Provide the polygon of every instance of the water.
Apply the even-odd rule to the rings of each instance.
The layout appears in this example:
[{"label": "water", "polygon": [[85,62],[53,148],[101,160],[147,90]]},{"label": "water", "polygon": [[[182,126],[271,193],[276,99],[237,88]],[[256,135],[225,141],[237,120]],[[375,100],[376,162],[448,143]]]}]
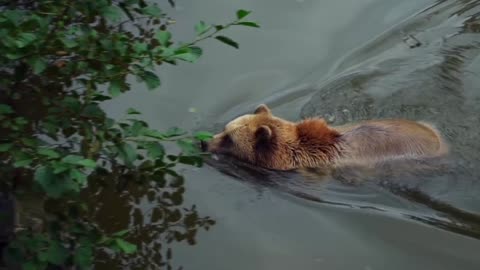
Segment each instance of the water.
[{"label": "water", "polygon": [[[451,145],[452,154],[445,169],[428,174],[382,174],[371,177],[360,176],[360,184],[343,180],[353,175],[318,182],[295,173],[273,173],[226,159],[198,169],[185,168],[187,205],[195,204],[200,214],[211,216],[217,223],[209,232],[199,231],[195,245],[173,244],[173,264],[188,269],[434,269],[480,269],[480,229],[480,166],[480,145],[478,141],[480,117],[479,64],[480,1],[456,0],[447,1],[343,0],[310,1],[306,0],[226,1],[209,0],[205,1],[181,1],[175,10],[167,10],[178,22],[173,30],[182,41],[194,35],[191,26],[199,20],[227,21],[237,8],[253,10],[252,18],[262,26],[261,30],[235,29],[228,33],[241,44],[238,51],[212,41],[204,42],[205,56],[196,64],[159,68],[163,83],[160,91],[149,93],[141,87],[121,97],[117,103],[108,105],[109,112],[116,117],[130,107],[139,108],[152,126],[161,129],[176,125],[186,129],[207,129],[215,131],[233,117],[251,111],[258,103],[267,102],[277,115],[292,120],[310,116],[324,116],[334,125],[363,119],[395,117],[432,121],[446,136]],[[145,215],[155,204],[140,192],[130,192],[138,200],[134,207],[114,201],[120,207],[111,209],[112,217],[123,212],[115,226],[120,227],[133,221],[136,207]],[[147,264],[149,256],[137,258]],[[124,267],[137,269],[131,262]],[[155,235],[148,228],[144,235]],[[148,242],[152,238],[138,236]]]}]

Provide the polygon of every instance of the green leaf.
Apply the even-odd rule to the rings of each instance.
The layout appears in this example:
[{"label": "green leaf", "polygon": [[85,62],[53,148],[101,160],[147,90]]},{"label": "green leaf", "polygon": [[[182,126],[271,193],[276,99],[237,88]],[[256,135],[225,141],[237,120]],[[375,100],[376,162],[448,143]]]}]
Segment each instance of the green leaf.
[{"label": "green leaf", "polygon": [[137,248],[136,245],[135,245],[124,240],[120,238],[116,238],[115,241],[116,244],[121,251],[127,254],[131,254],[135,252],[136,252]]},{"label": "green leaf", "polygon": [[194,135],[194,136],[197,140],[206,141],[207,141],[213,138],[213,134],[209,132],[201,131],[200,132],[196,132]]},{"label": "green leaf", "polygon": [[182,152],[182,154],[187,155],[195,155],[199,154],[200,151],[199,150],[195,143],[192,140],[188,139],[181,139],[177,141],[177,145],[181,148]]},{"label": "green leaf", "polygon": [[25,11],[22,11],[18,9],[9,10],[7,9],[8,10],[3,10],[1,15],[2,15],[6,18],[16,26],[18,26],[24,17],[25,13]]},{"label": "green leaf", "polygon": [[76,169],[71,169],[69,172],[69,176],[76,181],[79,185],[79,186],[84,187],[87,185],[87,176],[83,173],[80,171]]},{"label": "green leaf", "polygon": [[132,166],[134,161],[137,159],[137,155],[135,150],[130,144],[126,143],[123,143],[118,146],[118,147],[120,158],[124,161],[127,166]]},{"label": "green leaf", "polygon": [[238,43],[227,37],[223,36],[217,36],[214,38],[228,45],[238,49],[239,47]]},{"label": "green leaf", "polygon": [[161,140],[165,140],[166,138],[164,134],[156,130],[145,129],[142,133],[143,136],[157,139]]},{"label": "green leaf", "polygon": [[128,130],[129,136],[136,137],[142,134],[146,127],[143,121],[134,121],[134,122],[130,129]]},{"label": "green leaf", "polygon": [[137,109],[130,108],[127,110],[127,114],[132,115],[137,115],[142,113],[136,110]]},{"label": "green leaf", "polygon": [[39,268],[37,264],[31,261],[27,261],[29,262],[26,262],[22,264],[22,268],[20,269],[25,270],[39,270]]},{"label": "green leaf", "polygon": [[36,147],[38,142],[37,141],[36,139],[28,138],[21,138],[21,142],[25,145],[29,147]]},{"label": "green leaf", "polygon": [[13,146],[13,144],[11,143],[7,143],[3,144],[0,144],[0,152],[6,152],[12,148]]},{"label": "green leaf", "polygon": [[118,21],[122,18],[123,12],[121,8],[113,4],[103,8],[101,11],[102,16],[103,16],[109,20],[114,21],[114,22]]},{"label": "green leaf", "polygon": [[148,152],[148,156],[153,159],[157,159],[158,158],[162,159],[166,153],[164,148],[163,145],[157,142],[148,142],[145,147]]},{"label": "green leaf", "polygon": [[177,127],[173,127],[168,130],[163,134],[165,138],[170,138],[175,137],[182,136],[186,134],[187,134],[187,132]]},{"label": "green leaf", "polygon": [[163,46],[167,46],[169,41],[170,41],[171,37],[171,33],[170,32],[161,30],[161,31],[156,32],[156,35],[155,33],[154,38],[158,40]]},{"label": "green leaf", "polygon": [[81,109],[83,105],[78,98],[77,98],[70,96],[66,96],[61,102],[62,106],[69,109],[76,113],[78,113]]},{"label": "green leaf", "polygon": [[60,156],[60,154],[54,150],[53,149],[45,148],[39,148],[37,151],[38,154],[41,155],[51,158],[59,158]]},{"label": "green leaf", "polygon": [[25,56],[27,55],[27,53],[22,51],[13,51],[15,52],[10,52],[5,54],[6,57],[11,60],[15,60]]},{"label": "green leaf", "polygon": [[74,40],[70,38],[66,37],[62,38],[61,39],[61,40],[65,47],[70,49],[78,46],[78,45],[77,41]]},{"label": "green leaf", "polygon": [[59,197],[65,193],[71,191],[79,191],[79,187],[77,183],[68,178],[65,178],[54,174],[51,168],[46,166],[42,166],[37,168],[34,175],[34,179],[44,190],[48,196],[55,198]]},{"label": "green leaf", "polygon": [[97,101],[101,101],[99,102],[109,100],[113,99],[109,96],[98,94],[96,94],[93,98],[92,100]]},{"label": "green leaf", "polygon": [[235,24],[236,25],[241,25],[251,27],[260,28],[260,27],[257,23],[253,22],[240,22]]},{"label": "green leaf", "polygon": [[144,71],[138,74],[138,76],[144,81],[147,86],[147,87],[149,90],[153,90],[161,85],[160,80],[158,76],[154,73],[150,71]]},{"label": "green leaf", "polygon": [[90,159],[85,159],[84,157],[76,155],[68,155],[61,160],[65,163],[66,163],[74,165],[77,165],[89,168],[95,168],[96,166],[96,162]]},{"label": "green leaf", "polygon": [[37,56],[33,56],[27,61],[30,66],[32,67],[34,74],[38,74],[37,75],[43,72],[47,67],[47,62],[44,58]]},{"label": "green leaf", "polygon": [[4,104],[0,104],[0,114],[9,114],[14,112],[12,108],[8,105]]},{"label": "green leaf", "polygon": [[133,43],[133,47],[134,51],[140,54],[142,54],[148,52],[148,44],[142,42],[137,41]]},{"label": "green leaf", "polygon": [[92,265],[93,261],[93,247],[91,243],[87,241],[82,241],[87,243],[81,243],[80,247],[76,248],[75,253],[73,258],[74,264],[80,268],[81,269],[90,269]]},{"label": "green leaf", "polygon": [[237,18],[238,20],[239,18],[239,20],[245,17],[251,13],[251,11],[243,10],[239,10],[236,12]]},{"label": "green leaf", "polygon": [[33,159],[29,158],[26,159],[18,160],[12,165],[17,168],[26,167],[32,163],[33,161]]},{"label": "green leaf", "polygon": [[158,18],[162,18],[163,16],[162,11],[158,6],[154,4],[155,5],[150,5],[145,7],[141,9],[141,13],[143,14],[152,16]]},{"label": "green leaf", "polygon": [[20,33],[17,37],[15,43],[18,48],[23,48],[29,45],[34,42],[37,38],[37,37],[35,34],[31,33],[27,33],[23,32],[25,33]]},{"label": "green leaf", "polygon": [[126,230],[123,230],[113,233],[112,236],[117,237],[122,237],[129,233],[131,231],[128,229],[124,229]]},{"label": "green leaf", "polygon": [[197,36],[199,36],[207,32],[211,27],[211,26],[206,24],[204,21],[201,21],[195,25],[195,29]]},{"label": "green leaf", "polygon": [[51,168],[43,166],[41,167],[39,167],[35,172],[34,177],[35,181],[39,183],[42,186],[47,187],[50,183],[54,182],[54,181],[56,177],[53,173],[51,169]]},{"label": "green leaf", "polygon": [[71,166],[65,163],[57,162],[52,165],[53,169],[53,173],[55,174],[59,174],[68,170],[71,169]]},{"label": "green leaf", "polygon": [[202,55],[202,51],[201,48],[197,47],[190,47],[186,49],[188,50],[180,50],[181,53],[177,54],[174,55],[175,58],[186,61],[190,62],[194,62]]},{"label": "green leaf", "polygon": [[97,165],[95,161],[90,159],[83,159],[79,161],[75,164],[88,168],[95,168]]},{"label": "green leaf", "polygon": [[105,112],[102,110],[98,104],[99,103],[91,103],[86,106],[85,107],[81,113],[82,116],[93,118],[102,118],[105,116]]},{"label": "green leaf", "polygon": [[116,97],[120,95],[126,88],[126,87],[125,83],[123,79],[117,79],[110,81],[110,82],[108,90],[110,94],[112,97]]},{"label": "green leaf", "polygon": [[55,265],[61,265],[65,262],[68,257],[68,252],[60,243],[55,241],[54,243],[53,241],[45,253],[47,261]]},{"label": "green leaf", "polygon": [[62,160],[64,162],[70,164],[76,165],[80,160],[85,159],[81,156],[77,155],[69,155],[65,156]]}]

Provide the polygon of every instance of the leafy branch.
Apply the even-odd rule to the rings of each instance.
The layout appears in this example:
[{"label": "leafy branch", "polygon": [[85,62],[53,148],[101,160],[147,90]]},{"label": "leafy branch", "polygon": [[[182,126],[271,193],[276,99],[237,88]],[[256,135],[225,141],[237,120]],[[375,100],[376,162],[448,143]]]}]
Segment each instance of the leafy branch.
[{"label": "leafy branch", "polygon": [[[176,65],[178,61],[195,62],[202,54],[202,49],[196,46],[201,41],[212,38],[235,48],[239,47],[237,42],[223,35],[223,31],[235,26],[258,27],[256,23],[244,20],[251,12],[243,10],[237,11],[235,20],[224,25],[208,25],[202,21],[195,26],[196,35],[193,41],[183,44],[175,41],[168,29],[173,21],[156,5],[143,0],[38,1],[18,0],[0,2],[0,167],[2,192],[12,194],[22,204],[22,193],[34,196],[43,213],[32,218],[40,220],[38,226],[19,224],[22,229],[16,232],[4,252],[7,263],[18,264],[25,269],[46,269],[54,266],[87,269],[93,265],[98,254],[106,250],[109,257],[116,258],[142,252],[132,235],[142,231],[133,228],[155,226],[164,237],[151,234],[156,239],[166,239],[166,243],[158,243],[158,249],[166,248],[166,252],[155,265],[165,265],[170,262],[172,253],[168,245],[173,240],[193,243],[198,229],[209,229],[215,222],[209,218],[199,216],[196,209],[182,207],[184,191],[183,178],[176,170],[176,165],[202,166],[204,154],[198,148],[196,142],[212,138],[209,132],[188,133],[176,128],[161,132],[152,128],[139,118],[140,112],[132,108],[127,111],[128,120],[110,119],[102,108],[102,102],[113,99],[123,93],[131,90],[130,78],[134,77],[151,91],[162,84],[155,69],[164,64]],[[148,193],[156,207],[150,224],[138,224],[112,232],[108,232],[110,224],[99,222],[97,202],[108,186],[115,190],[109,196],[124,200],[125,194]],[[167,154],[165,145],[173,142],[179,151]],[[21,219],[29,219],[28,215],[20,212]],[[156,259],[158,254],[142,254]],[[117,192],[128,187],[128,193]],[[130,208],[121,213],[131,213]]]}]

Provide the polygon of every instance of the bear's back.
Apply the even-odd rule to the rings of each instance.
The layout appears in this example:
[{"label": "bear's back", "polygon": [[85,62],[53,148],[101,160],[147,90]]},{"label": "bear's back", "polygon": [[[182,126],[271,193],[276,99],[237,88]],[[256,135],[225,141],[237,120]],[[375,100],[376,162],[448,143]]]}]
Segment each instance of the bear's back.
[{"label": "bear's back", "polygon": [[344,159],[352,160],[363,163],[366,162],[380,162],[391,159],[404,158],[432,157],[442,155],[447,151],[446,145],[443,141],[438,131],[428,124],[406,120],[378,120],[374,121],[367,121],[350,125],[334,127],[341,135],[341,154],[340,159]]}]

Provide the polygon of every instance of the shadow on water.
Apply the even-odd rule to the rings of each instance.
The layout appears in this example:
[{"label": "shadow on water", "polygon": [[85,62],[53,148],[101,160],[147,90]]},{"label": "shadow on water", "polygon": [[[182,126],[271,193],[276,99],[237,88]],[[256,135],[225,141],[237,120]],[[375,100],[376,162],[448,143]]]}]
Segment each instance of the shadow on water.
[{"label": "shadow on water", "polygon": [[[332,78],[309,90],[313,93],[301,110],[301,118],[317,116],[323,117],[334,126],[358,120],[384,118],[404,118],[431,122],[443,133],[450,145],[451,151],[448,160],[435,169],[422,172],[408,173],[411,164],[400,166],[394,164],[388,169],[383,168],[371,176],[362,172],[340,171],[329,176],[321,175],[316,180],[297,172],[275,172],[254,167],[225,157],[219,162],[212,160],[208,162],[214,168],[236,179],[254,185],[260,192],[265,188],[274,189],[308,201],[342,207],[379,212],[416,221],[480,240],[480,144],[478,137],[480,118],[480,94],[477,88],[480,82],[475,72],[479,67],[480,41],[478,35],[480,31],[480,1],[455,1],[443,0],[426,9],[347,56],[335,66]],[[269,102],[274,107],[280,102],[288,103],[282,95],[278,94],[282,99]],[[409,37],[419,41],[419,46],[408,46]]]}]

